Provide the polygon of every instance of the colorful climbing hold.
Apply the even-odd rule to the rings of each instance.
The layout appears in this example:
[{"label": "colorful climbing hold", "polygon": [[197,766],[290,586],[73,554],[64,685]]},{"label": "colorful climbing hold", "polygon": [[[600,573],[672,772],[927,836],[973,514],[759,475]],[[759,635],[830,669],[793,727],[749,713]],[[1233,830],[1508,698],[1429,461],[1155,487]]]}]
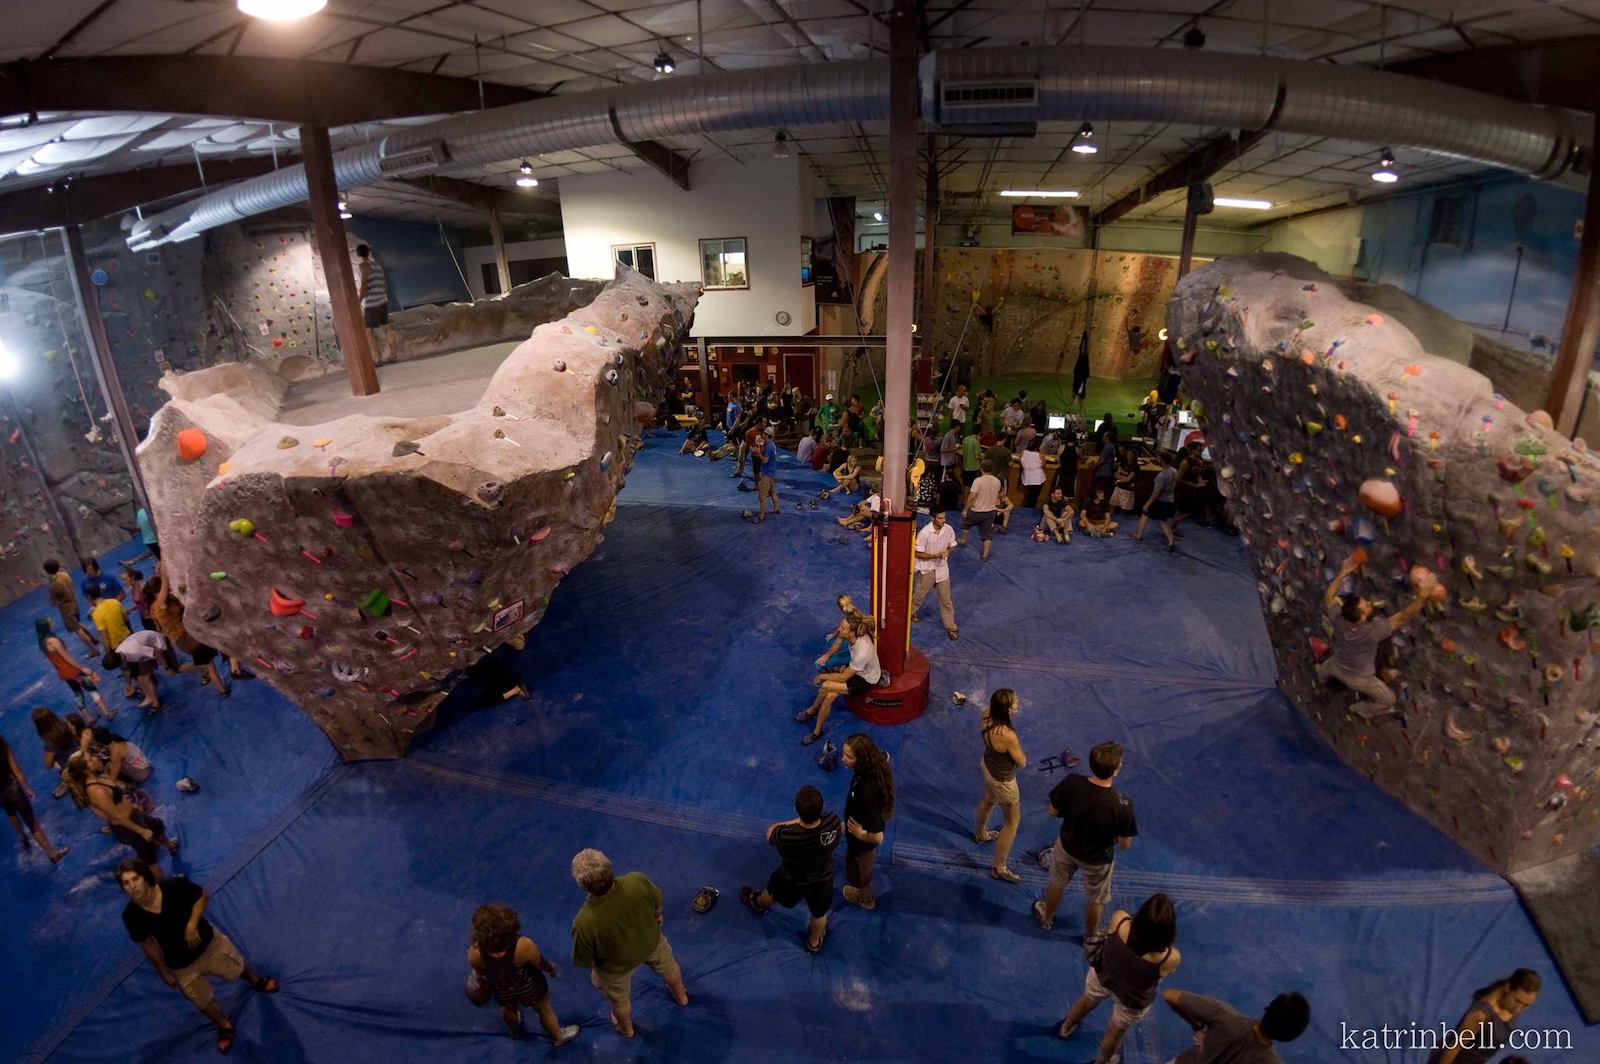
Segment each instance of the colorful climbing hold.
[{"label": "colorful climbing hold", "polygon": [[191,427],[182,430],[177,434],[176,441],[178,453],[181,459],[187,462],[195,462],[205,454],[208,446],[208,440],[205,434],[200,429]]},{"label": "colorful climbing hold", "polygon": [[1365,481],[1360,485],[1359,494],[1360,500],[1368,509],[1384,518],[1394,518],[1402,512],[1402,500],[1399,491],[1391,481],[1374,478]]}]

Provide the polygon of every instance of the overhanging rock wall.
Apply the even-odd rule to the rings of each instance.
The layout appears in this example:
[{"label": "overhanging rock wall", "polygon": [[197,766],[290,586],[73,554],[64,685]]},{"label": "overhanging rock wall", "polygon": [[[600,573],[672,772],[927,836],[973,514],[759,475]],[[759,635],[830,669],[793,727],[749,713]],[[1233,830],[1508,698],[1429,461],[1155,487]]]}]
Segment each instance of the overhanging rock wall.
[{"label": "overhanging rock wall", "polygon": [[[346,759],[400,756],[416,734],[426,729],[458,672],[539,622],[555,586],[599,544],[640,437],[682,356],[697,297],[692,286],[661,286],[621,269],[591,304],[540,327],[502,363],[477,406],[457,414],[418,418],[350,416],[316,426],[286,426],[261,415],[280,383],[218,377],[209,395],[188,376],[182,395],[159,409],[138,454],[162,537],[166,569],[187,605],[186,625],[196,638],[241,658],[310,715]],[[231,365],[220,370],[271,377],[260,365]]]},{"label": "overhanging rock wall", "polygon": [[[1225,494],[1250,554],[1284,689],[1343,758],[1499,871],[1512,872],[1600,844],[1600,734],[1595,713],[1600,694],[1600,527],[1594,508],[1600,460],[1548,428],[1548,418],[1505,402],[1481,373],[1427,352],[1395,318],[1349,299],[1315,266],[1287,255],[1224,258],[1180,281],[1166,314],[1189,392],[1198,400]],[[1395,716],[1366,720],[1348,713],[1349,693],[1320,685],[1313,670],[1331,635],[1322,607],[1324,589],[1358,544],[1370,559],[1348,584],[1392,614],[1411,599],[1408,572],[1419,565],[1436,573],[1449,594],[1394,637],[1390,686],[1400,695]],[[1389,518],[1361,502],[1363,483],[1387,481],[1398,493],[1402,508]]]}]

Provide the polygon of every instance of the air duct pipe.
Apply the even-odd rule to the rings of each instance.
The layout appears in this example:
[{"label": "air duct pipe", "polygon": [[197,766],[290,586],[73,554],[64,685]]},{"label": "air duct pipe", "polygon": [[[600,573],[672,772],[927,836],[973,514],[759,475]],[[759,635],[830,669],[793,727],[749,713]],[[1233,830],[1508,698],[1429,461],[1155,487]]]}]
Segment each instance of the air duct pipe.
[{"label": "air duct pipe", "polygon": [[[922,118],[938,128],[1028,126],[1041,122],[1156,121],[1225,129],[1267,129],[1424,150],[1554,180],[1567,173],[1590,146],[1588,125],[1567,112],[1532,106],[1468,89],[1360,68],[1192,51],[1111,47],[965,48],[929,54],[922,65]],[[637,84],[527,102],[399,130],[382,141],[336,153],[335,183],[347,189],[393,177],[471,169],[539,153],[742,129],[887,120],[888,62],[868,60],[761,69]],[[136,223],[127,241],[137,249],[192,237],[203,230],[305,200],[308,194],[302,165],[236,184]]]}]

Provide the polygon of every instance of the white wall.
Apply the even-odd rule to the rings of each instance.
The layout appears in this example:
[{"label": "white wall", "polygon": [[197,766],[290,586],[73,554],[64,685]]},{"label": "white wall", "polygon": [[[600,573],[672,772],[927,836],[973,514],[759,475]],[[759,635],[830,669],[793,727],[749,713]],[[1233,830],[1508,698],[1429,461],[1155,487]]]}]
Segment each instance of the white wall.
[{"label": "white wall", "polygon": [[[559,258],[567,253],[564,240],[560,238],[511,242],[506,244],[507,262],[529,259]],[[464,249],[464,268],[474,300],[485,298],[487,294],[483,282],[483,265],[495,263],[495,253],[492,245],[468,247]]]},{"label": "white wall", "polygon": [[1264,250],[1292,253],[1313,262],[1335,276],[1352,275],[1360,250],[1365,207],[1355,207],[1302,218],[1284,220],[1265,228],[1270,237]]},{"label": "white wall", "polygon": [[[796,155],[783,161],[766,157],[742,163],[728,159],[697,160],[690,169],[690,191],[684,191],[654,171],[577,175],[560,179],[565,250],[573,277],[610,277],[613,273],[613,244],[655,243],[658,281],[700,281],[699,239],[745,237],[751,285],[747,290],[705,292],[698,306],[693,336],[803,335],[815,327],[814,298],[800,283],[801,191],[800,158]],[[791,316],[789,326],[778,326],[774,316],[781,310]]]}]

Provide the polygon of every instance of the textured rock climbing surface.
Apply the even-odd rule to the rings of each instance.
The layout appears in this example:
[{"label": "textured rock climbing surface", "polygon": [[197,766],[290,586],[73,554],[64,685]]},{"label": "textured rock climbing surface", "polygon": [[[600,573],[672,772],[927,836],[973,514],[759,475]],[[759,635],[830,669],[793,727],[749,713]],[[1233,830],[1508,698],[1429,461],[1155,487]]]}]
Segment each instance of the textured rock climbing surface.
[{"label": "textured rock climbing surface", "polygon": [[307,712],[347,759],[398,756],[433,720],[433,712],[461,671],[501,643],[537,625],[557,583],[595,549],[610,518],[641,433],[678,364],[697,297],[691,286],[660,286],[623,269],[589,305],[541,326],[502,363],[477,405],[460,413],[414,419],[353,415],[315,426],[285,426],[258,412],[276,382],[233,380],[242,372],[270,376],[264,367],[216,367],[212,393],[187,375],[177,397],[157,411],[138,454],[160,528],[167,568],[188,606],[186,623],[196,637],[245,661]]},{"label": "textured rock climbing surface", "polygon": [[[1600,526],[1594,510],[1600,460],[1551,430],[1546,414],[1525,412],[1498,395],[1487,377],[1425,349],[1395,315],[1352,300],[1315,267],[1291,256],[1265,255],[1225,259],[1194,272],[1177,285],[1167,315],[1189,391],[1200,406],[1221,483],[1250,554],[1284,689],[1347,761],[1502,873],[1531,866],[1600,844],[1600,719]],[[1381,612],[1394,613],[1410,600],[1418,566],[1437,576],[1444,592],[1380,654],[1380,674],[1398,695],[1395,714],[1369,720],[1348,713],[1349,692],[1319,684],[1314,670],[1332,635],[1322,610],[1323,590],[1357,547],[1368,559],[1343,590],[1371,597]]]}]

